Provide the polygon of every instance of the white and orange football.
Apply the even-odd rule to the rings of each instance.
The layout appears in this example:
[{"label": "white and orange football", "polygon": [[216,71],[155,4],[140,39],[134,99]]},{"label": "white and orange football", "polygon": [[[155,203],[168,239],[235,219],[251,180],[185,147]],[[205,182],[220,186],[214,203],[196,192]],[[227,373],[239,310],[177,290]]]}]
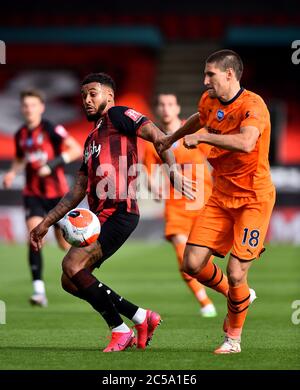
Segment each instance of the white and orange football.
[{"label": "white and orange football", "polygon": [[96,241],[99,235],[101,230],[101,226],[99,220],[95,214],[88,209],[82,208],[77,208],[68,212],[62,219],[59,223],[59,225],[62,229],[63,235],[66,241],[73,246],[78,247],[83,247],[87,246]]}]

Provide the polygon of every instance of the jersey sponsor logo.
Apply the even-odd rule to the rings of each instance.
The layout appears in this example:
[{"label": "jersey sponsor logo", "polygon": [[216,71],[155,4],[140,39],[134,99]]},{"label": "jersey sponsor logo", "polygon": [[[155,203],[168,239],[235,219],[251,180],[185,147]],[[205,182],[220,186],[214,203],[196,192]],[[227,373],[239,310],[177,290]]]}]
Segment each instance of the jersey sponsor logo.
[{"label": "jersey sponsor logo", "polygon": [[40,150],[36,150],[38,151],[28,152],[25,154],[25,158],[26,162],[31,164],[39,162],[42,165],[46,164],[48,160],[48,155],[46,151]]},{"label": "jersey sponsor logo", "polygon": [[55,132],[63,138],[65,138],[69,135],[68,134],[65,128],[61,125],[57,125],[54,130]]},{"label": "jersey sponsor logo", "polygon": [[137,121],[143,117],[143,116],[144,115],[132,109],[127,109],[129,110],[126,110],[124,114],[130,118],[135,122],[139,122]]},{"label": "jersey sponsor logo", "polygon": [[94,140],[91,144],[87,146],[89,147],[85,148],[84,155],[84,162],[87,163],[87,162],[91,156],[95,155],[96,158],[98,158],[101,150],[101,146],[99,143],[97,146]]},{"label": "jersey sponsor logo", "polygon": [[222,121],[223,120],[225,115],[224,110],[223,112],[220,108],[217,112],[216,116],[218,120],[218,121]]}]

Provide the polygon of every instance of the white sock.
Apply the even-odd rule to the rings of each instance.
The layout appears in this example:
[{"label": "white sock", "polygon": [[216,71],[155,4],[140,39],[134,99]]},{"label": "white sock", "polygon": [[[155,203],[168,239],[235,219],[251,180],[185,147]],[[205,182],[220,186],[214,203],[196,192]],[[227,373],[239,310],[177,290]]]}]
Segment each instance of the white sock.
[{"label": "white sock", "polygon": [[123,322],[122,324],[112,329],[112,332],[119,332],[121,333],[130,332],[130,328]]},{"label": "white sock", "polygon": [[35,294],[45,294],[45,285],[43,281],[41,280],[34,280],[33,283],[33,289]]},{"label": "white sock", "polygon": [[135,324],[139,324],[143,323],[146,317],[147,310],[146,312],[146,310],[142,308],[138,308],[137,312],[135,314],[132,318],[132,320]]},{"label": "white sock", "polygon": [[205,288],[201,288],[197,293],[196,295],[199,301],[202,301],[206,299],[207,297],[206,291]]}]

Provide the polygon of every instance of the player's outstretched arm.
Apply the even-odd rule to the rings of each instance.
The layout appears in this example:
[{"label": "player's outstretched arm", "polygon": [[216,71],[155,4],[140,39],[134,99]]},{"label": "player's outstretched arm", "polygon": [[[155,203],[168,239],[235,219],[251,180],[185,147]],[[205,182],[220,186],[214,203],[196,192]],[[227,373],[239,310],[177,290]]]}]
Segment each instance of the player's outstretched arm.
[{"label": "player's outstretched arm", "polygon": [[68,136],[63,142],[63,146],[64,150],[61,154],[52,160],[49,161],[39,169],[38,174],[39,176],[44,177],[50,175],[55,168],[60,165],[68,164],[78,159],[82,156],[82,148],[78,142],[71,136]]},{"label": "player's outstretched arm", "polygon": [[41,249],[43,242],[42,243],[43,238],[47,233],[50,226],[56,223],[69,211],[76,207],[85,196],[87,187],[88,178],[83,173],[79,171],[76,177],[75,183],[73,187],[60,201],[47,215],[39,225],[31,231],[30,236],[30,241],[35,250]]},{"label": "player's outstretched arm", "polygon": [[17,174],[24,170],[25,164],[25,160],[22,158],[15,158],[12,163],[10,170],[4,175],[3,180],[3,185],[5,189],[6,189],[10,188]]},{"label": "player's outstretched arm", "polygon": [[156,150],[159,156],[164,163],[167,164],[169,172],[169,178],[173,186],[181,193],[186,197],[191,200],[195,199],[195,195],[194,195],[196,183],[184,176],[178,171],[175,158],[173,152],[170,150],[165,150],[161,151],[159,147],[161,143],[167,136],[152,122],[148,122],[144,125],[143,125],[139,131],[139,136],[144,139],[153,143]]},{"label": "player's outstretched arm", "polygon": [[227,134],[223,135],[219,134],[203,133],[196,134],[192,136],[186,136],[184,142],[185,147],[190,148],[188,149],[195,148],[199,143],[204,143],[222,148],[227,150],[239,152],[250,153],[254,149],[260,134],[259,129],[253,126],[245,126],[240,129],[240,133],[236,134]]},{"label": "player's outstretched arm", "polygon": [[187,119],[187,120],[177,131],[170,135],[159,141],[157,145],[157,150],[162,152],[163,151],[170,148],[173,143],[187,135],[190,134],[194,133],[200,129],[200,118],[199,113],[195,113]]}]

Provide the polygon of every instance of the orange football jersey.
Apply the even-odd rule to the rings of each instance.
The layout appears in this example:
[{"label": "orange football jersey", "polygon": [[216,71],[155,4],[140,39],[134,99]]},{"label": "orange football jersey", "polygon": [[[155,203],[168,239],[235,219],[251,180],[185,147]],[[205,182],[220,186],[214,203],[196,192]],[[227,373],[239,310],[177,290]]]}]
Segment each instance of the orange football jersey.
[{"label": "orange football jersey", "polygon": [[[207,145],[200,145],[195,149],[186,149],[183,144],[183,140],[181,139],[173,144],[171,148],[174,154],[177,163],[181,165],[183,174],[188,177],[197,182],[197,187],[199,191],[196,194],[197,199],[193,201],[189,200],[179,193],[167,182],[170,187],[170,196],[165,199],[166,207],[175,207],[187,210],[195,210],[196,214],[203,207],[211,194],[212,182],[211,175],[208,168],[206,160],[207,149],[208,151]],[[156,151],[152,143],[146,142],[144,157],[144,161],[148,174],[149,175],[153,174],[158,165],[162,164],[161,160]]]},{"label": "orange football jersey", "polygon": [[270,193],[274,188],[271,178],[268,158],[270,139],[270,133],[271,129],[269,112],[266,105],[260,96],[252,92],[242,88],[235,98],[226,103],[221,102],[218,98],[210,98],[207,91],[203,94],[200,100],[198,108],[200,116],[200,123],[209,133],[222,134],[235,134],[239,133],[241,128],[247,126],[253,126],[257,127],[260,133],[257,143],[253,151],[249,153],[235,152],[216,147],[211,148],[208,160],[213,167],[214,188],[220,192],[228,196],[240,197],[259,196]]}]

